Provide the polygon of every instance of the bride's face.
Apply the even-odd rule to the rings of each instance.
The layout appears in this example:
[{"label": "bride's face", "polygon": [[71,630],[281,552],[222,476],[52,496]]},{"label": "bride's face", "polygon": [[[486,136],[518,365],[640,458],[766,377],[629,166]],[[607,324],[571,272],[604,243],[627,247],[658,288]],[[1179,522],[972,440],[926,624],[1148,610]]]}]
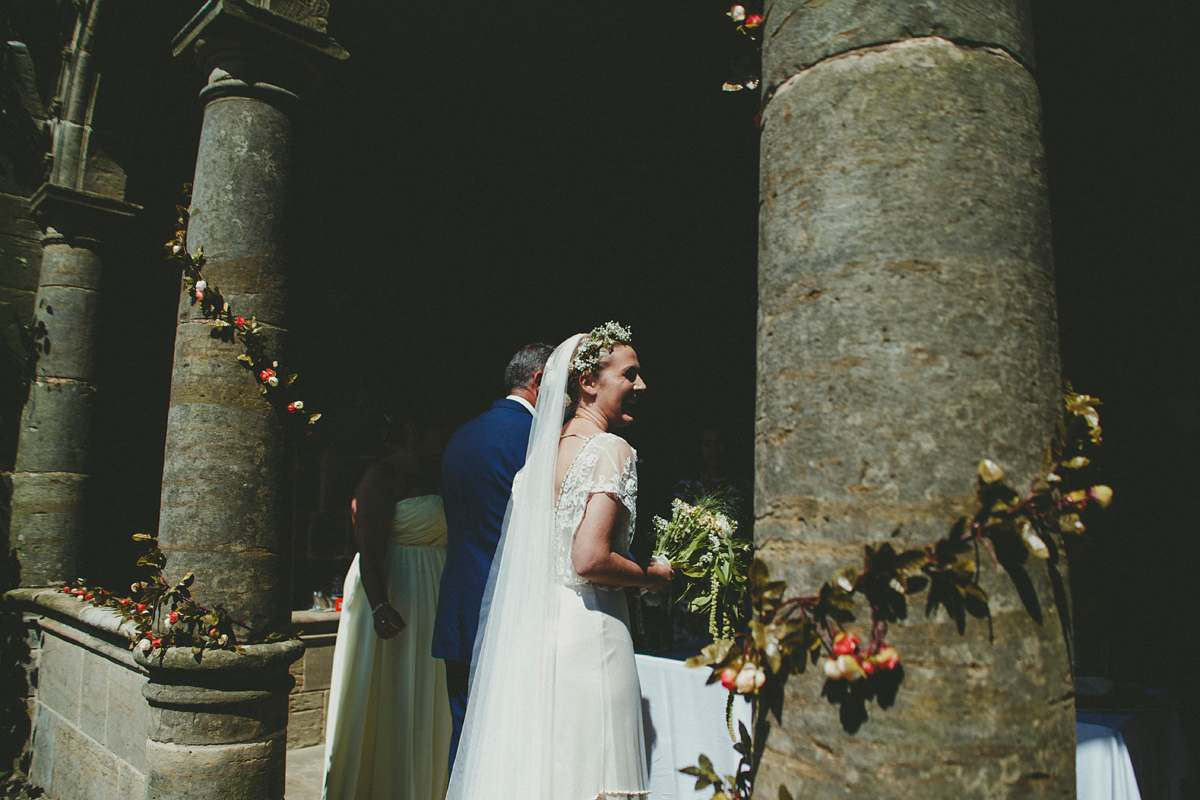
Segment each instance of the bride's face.
[{"label": "bride's face", "polygon": [[646,389],[646,385],[640,373],[640,364],[633,348],[627,345],[617,345],[614,349],[608,363],[594,378],[595,400],[595,408],[608,420],[610,428],[624,427],[633,421],[637,402],[641,393]]}]

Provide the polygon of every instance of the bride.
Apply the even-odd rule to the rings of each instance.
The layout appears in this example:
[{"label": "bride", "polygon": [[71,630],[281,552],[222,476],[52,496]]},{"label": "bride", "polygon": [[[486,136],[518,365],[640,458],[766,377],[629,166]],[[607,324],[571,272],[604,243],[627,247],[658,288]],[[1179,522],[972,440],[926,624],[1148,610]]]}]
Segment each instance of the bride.
[{"label": "bride", "polygon": [[[612,322],[562,342],[547,362],[525,468],[515,478],[512,498],[485,592],[473,662],[468,708],[458,755],[450,781],[447,800],[470,800],[490,796],[553,800],[602,800],[649,795],[640,693],[629,629],[625,585],[661,591],[673,577],[670,567],[657,562],[643,567],[625,556],[634,527],[637,481],[634,449],[610,430],[628,425],[645,386],[628,329]],[[559,406],[569,397],[565,426]]]}]

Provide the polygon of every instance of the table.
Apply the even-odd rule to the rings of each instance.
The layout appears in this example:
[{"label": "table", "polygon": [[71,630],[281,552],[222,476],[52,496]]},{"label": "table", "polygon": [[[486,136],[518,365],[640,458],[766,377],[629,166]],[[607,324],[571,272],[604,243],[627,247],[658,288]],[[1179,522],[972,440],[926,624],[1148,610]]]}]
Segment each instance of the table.
[{"label": "table", "polygon": [[[718,684],[705,685],[711,670],[687,668],[682,661],[638,654],[635,658],[641,687],[651,794],[652,800],[688,800],[711,797],[711,789],[701,793],[694,791],[695,779],[677,771],[681,768],[696,764],[701,753],[709,757],[719,775],[734,775],[738,761],[725,722],[727,691]],[[750,727],[750,704],[740,696],[734,704],[734,729],[740,720]]]},{"label": "table", "polygon": [[1131,718],[1116,716],[1088,715],[1077,715],[1076,730],[1076,779],[1078,800],[1142,800],[1129,752],[1120,729]]}]

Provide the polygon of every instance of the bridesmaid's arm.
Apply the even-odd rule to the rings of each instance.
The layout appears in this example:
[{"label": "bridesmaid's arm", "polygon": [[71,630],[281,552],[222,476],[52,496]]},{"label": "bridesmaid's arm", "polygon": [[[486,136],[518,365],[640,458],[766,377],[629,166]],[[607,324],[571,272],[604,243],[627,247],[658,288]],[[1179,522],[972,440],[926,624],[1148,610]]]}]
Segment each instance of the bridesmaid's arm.
[{"label": "bridesmaid's arm", "polygon": [[367,471],[355,492],[351,505],[353,525],[359,552],[359,567],[361,583],[372,614],[375,631],[380,638],[388,639],[399,635],[406,627],[404,620],[388,601],[387,580],[383,573],[382,568],[394,507],[392,482],[382,467],[374,465]]},{"label": "bridesmaid's arm", "polygon": [[606,493],[595,493],[590,496],[572,548],[572,563],[577,574],[584,579],[603,585],[645,587],[653,593],[666,587],[673,575],[671,568],[656,562],[644,567],[612,550],[612,536],[623,508],[618,500]]}]

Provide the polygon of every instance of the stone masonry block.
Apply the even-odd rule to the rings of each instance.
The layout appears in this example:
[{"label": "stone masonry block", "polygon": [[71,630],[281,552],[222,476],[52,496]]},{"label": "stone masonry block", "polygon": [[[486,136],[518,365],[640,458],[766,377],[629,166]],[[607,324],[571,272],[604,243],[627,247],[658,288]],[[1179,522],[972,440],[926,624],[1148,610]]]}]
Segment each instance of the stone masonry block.
[{"label": "stone masonry block", "polygon": [[[284,789],[285,738],[280,736],[265,741],[238,745],[203,746],[199,745],[176,745],[150,742],[147,761],[152,765],[147,777],[148,785],[145,800],[175,800],[184,796],[196,800],[229,800],[234,797],[258,800],[282,800]],[[221,780],[212,780],[214,774],[221,774]]]},{"label": "stone masonry block", "polygon": [[[30,779],[36,785],[52,792],[52,783],[59,728],[67,723],[50,707],[38,702],[35,703],[34,722],[31,738],[31,752]],[[61,754],[64,759],[69,758],[66,754]]]},{"label": "stone masonry block", "polygon": [[336,633],[311,635],[302,637],[305,647],[305,691],[326,690],[330,687],[332,675],[334,653],[336,642]]},{"label": "stone masonry block", "polygon": [[41,286],[38,291],[35,318],[45,324],[47,331],[42,343],[45,351],[38,360],[37,369],[38,376],[61,378],[90,382],[94,377],[94,354],[97,343],[95,334],[101,298],[96,290],[64,286]]},{"label": "stone masonry block", "polygon": [[66,725],[58,728],[56,745],[57,753],[51,787],[47,789],[50,796],[64,800],[118,800],[118,761],[95,740]]},{"label": "stone masonry block", "polygon": [[54,472],[87,473],[91,425],[93,417],[96,391],[91,385],[74,381],[52,381],[38,380],[31,387],[21,420],[21,439],[15,468],[21,472]]},{"label": "stone masonry block", "polygon": [[118,763],[119,772],[118,795],[121,800],[140,800],[145,797],[146,789],[146,778],[144,773],[125,763]]},{"label": "stone masonry block", "polygon": [[38,702],[72,724],[78,721],[79,715],[83,660],[82,649],[51,634],[45,634],[40,657],[38,688]]},{"label": "stone masonry block", "polygon": [[144,773],[145,767],[147,736],[151,722],[151,711],[142,693],[142,688],[148,679],[139,672],[113,665],[107,686],[109,723],[105,743],[115,755],[127,762],[135,770]]},{"label": "stone masonry block", "polygon": [[912,0],[766,0],[764,36],[771,42],[764,54],[763,73],[765,87],[772,90],[794,74],[827,58],[859,48],[921,37],[936,37],[1002,48],[1012,53],[1029,67],[1033,65],[1033,41],[1028,0]]},{"label": "stone masonry block", "polygon": [[[296,749],[321,744],[325,738],[325,715],[324,708],[318,708],[304,711],[294,712],[289,716],[287,743],[288,749]],[[324,693],[312,693],[319,696]]]},{"label": "stone masonry block", "polygon": [[[109,721],[108,710],[108,681],[115,670],[108,660],[88,650],[80,648],[82,654],[80,708],[78,725],[82,733],[100,743],[106,742],[106,733]],[[116,720],[114,724],[119,725],[124,721]]]}]

